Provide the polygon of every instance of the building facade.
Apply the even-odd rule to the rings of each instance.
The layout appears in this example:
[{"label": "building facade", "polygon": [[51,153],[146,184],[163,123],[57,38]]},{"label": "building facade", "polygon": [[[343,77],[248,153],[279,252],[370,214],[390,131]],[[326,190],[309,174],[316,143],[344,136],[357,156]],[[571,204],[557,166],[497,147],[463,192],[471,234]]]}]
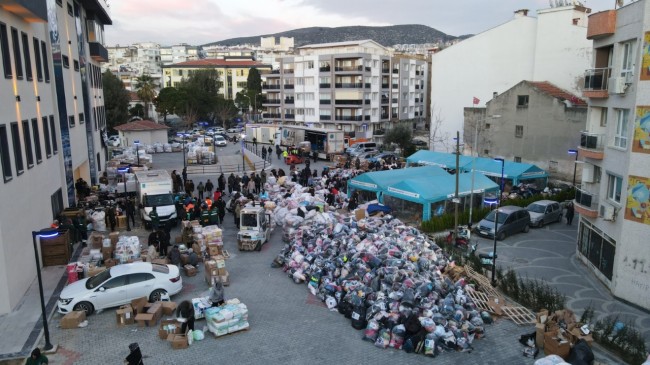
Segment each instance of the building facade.
[{"label": "building facade", "polygon": [[224,58],[226,59],[205,59],[193,61],[182,62],[170,65],[163,65],[164,87],[177,87],[183,79],[188,77],[192,71],[204,69],[215,69],[218,73],[220,78],[221,84],[219,88],[219,93],[223,95],[227,99],[235,99],[236,94],[246,87],[249,70],[254,67],[259,70],[260,74],[271,71],[271,66],[250,60],[232,59]]},{"label": "building facade", "polygon": [[520,10],[515,13],[514,19],[471,37],[432,55],[431,75],[431,113],[440,123],[440,129],[432,126],[430,139],[436,142],[433,149],[450,152],[453,148],[452,138],[457,131],[462,131],[463,123],[463,111],[465,107],[471,107],[475,97],[479,100],[478,106],[484,106],[495,91],[506,90],[522,80],[544,80],[572,93],[580,95],[583,72],[590,65],[592,46],[591,40],[586,39],[588,14],[590,9],[577,5],[570,5],[541,10],[537,11],[537,19],[528,15],[528,10]]},{"label": "building facade", "polygon": [[137,78],[143,75],[149,75],[159,90],[161,84],[162,72],[161,48],[159,44],[151,42],[142,42],[127,46],[118,46],[108,47],[108,61],[102,65],[102,72],[109,70],[123,82],[127,90],[133,91],[137,82]]},{"label": "building facade", "polygon": [[580,177],[580,167],[575,162],[575,154],[568,154],[569,150],[575,151],[579,143],[579,134],[584,128],[587,118],[587,105],[584,100],[559,88],[548,82],[523,81],[488,101],[485,108],[466,108],[465,113],[464,133],[465,152],[472,155],[485,156],[500,156],[510,161],[533,164],[544,169],[554,178],[573,183],[574,171]]},{"label": "building facade", "polygon": [[269,123],[296,124],[328,129],[337,129],[345,131],[352,137],[375,139],[381,141],[386,130],[397,120],[418,118],[424,111],[424,91],[427,69],[427,62],[416,58],[401,57],[393,59],[388,49],[371,40],[309,45],[298,48],[298,55],[278,58],[280,68],[266,75],[263,87],[265,112],[262,117]]},{"label": "building facade", "polygon": [[184,43],[176,45],[160,47],[160,55],[162,64],[166,65],[194,60],[198,60],[200,57],[200,47],[196,46],[192,46]]},{"label": "building facade", "polygon": [[584,75],[584,93],[589,103],[586,129],[580,136],[579,155],[584,161],[582,184],[576,195],[575,206],[580,216],[578,236],[577,255],[611,291],[613,295],[646,309],[650,309],[650,251],[647,246],[650,228],[650,1],[640,0],[614,10],[600,12],[590,16],[587,37],[593,40],[594,62]]},{"label": "building facade", "polygon": [[0,212],[0,314],[9,313],[16,307],[36,276],[36,266],[31,246],[32,232],[48,227],[61,210],[75,203],[74,181],[80,177],[94,185],[106,163],[107,152],[100,135],[105,128],[104,105],[99,62],[107,61],[107,52],[104,46],[103,27],[111,22],[105,1],[74,1],[50,0],[37,2],[16,0],[11,2],[11,6],[0,5],[0,53],[4,77],[0,79],[0,104],[4,112],[0,118],[0,158],[3,174],[3,183],[0,196],[5,202],[20,202],[17,197],[29,198],[29,204],[13,204]]}]

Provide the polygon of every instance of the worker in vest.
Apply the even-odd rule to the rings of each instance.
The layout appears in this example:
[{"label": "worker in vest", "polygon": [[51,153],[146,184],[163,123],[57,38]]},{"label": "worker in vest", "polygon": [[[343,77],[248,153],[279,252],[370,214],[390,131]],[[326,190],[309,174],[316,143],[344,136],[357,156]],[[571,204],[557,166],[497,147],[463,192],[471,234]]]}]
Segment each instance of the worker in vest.
[{"label": "worker in vest", "polygon": [[212,208],[213,202],[212,200],[209,196],[205,198],[205,203],[208,210]]},{"label": "worker in vest", "polygon": [[202,226],[204,227],[211,224],[210,221],[210,213],[209,209],[202,209],[200,217],[200,221]]},{"label": "worker in vest", "polygon": [[159,228],[160,223],[160,219],[155,207],[154,206],[149,214],[149,216],[151,220],[152,230],[157,231]]},{"label": "worker in vest", "polygon": [[194,204],[192,200],[185,205],[186,219],[187,220],[192,220],[192,216],[194,209]]},{"label": "worker in vest", "polygon": [[219,219],[218,208],[217,210],[216,204],[214,204],[209,211],[209,224],[212,225],[217,225],[221,223]]},{"label": "worker in vest", "polygon": [[287,150],[284,150],[282,153],[283,160],[284,158],[285,160],[288,156],[288,154]]}]

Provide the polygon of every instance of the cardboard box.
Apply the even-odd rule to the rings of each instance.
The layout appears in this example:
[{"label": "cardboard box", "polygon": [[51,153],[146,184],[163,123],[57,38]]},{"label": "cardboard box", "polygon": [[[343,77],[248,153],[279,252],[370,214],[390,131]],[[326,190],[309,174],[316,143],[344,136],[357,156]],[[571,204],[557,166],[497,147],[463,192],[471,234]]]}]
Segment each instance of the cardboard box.
[{"label": "cardboard box", "polygon": [[174,243],[176,244],[180,244],[183,243],[183,239],[182,236],[176,236],[175,239]]},{"label": "cardboard box", "polygon": [[60,327],[63,329],[73,329],[78,328],[79,324],[86,320],[86,315],[85,311],[72,311],[63,317],[60,322]]},{"label": "cardboard box", "polygon": [[181,334],[181,327],[182,323],[179,322],[175,319],[167,319],[161,321],[159,326],[158,335],[159,333],[159,338],[163,340],[167,340],[168,336],[171,334]]},{"label": "cardboard box", "polygon": [[354,213],[355,215],[355,219],[358,221],[365,218],[366,214],[366,211],[363,209],[356,209]]},{"label": "cardboard box", "polygon": [[546,323],[546,322],[548,319],[549,315],[549,311],[546,309],[541,309],[536,315],[536,323]]},{"label": "cardboard box", "polygon": [[134,324],[135,320],[134,312],[132,306],[129,304],[120,307],[116,312],[116,322],[118,326],[122,326],[127,325]]},{"label": "cardboard box", "polygon": [[102,247],[101,251],[102,253],[103,258],[106,262],[107,259],[111,259],[113,254],[113,247]]},{"label": "cardboard box", "polygon": [[147,314],[153,314],[154,316],[153,320],[155,324],[156,323],[162,318],[163,311],[162,302],[157,302],[153,303],[147,303],[147,305],[145,305],[145,309]]},{"label": "cardboard box", "polygon": [[217,256],[222,254],[220,246],[214,244],[208,244],[207,248],[208,250],[208,254],[211,256]]},{"label": "cardboard box", "polygon": [[545,324],[541,323],[537,323],[536,326],[536,335],[535,342],[537,347],[543,350],[544,342]]},{"label": "cardboard box", "polygon": [[101,249],[102,247],[102,242],[104,238],[103,234],[98,233],[95,231],[93,231],[90,236],[88,240],[90,243],[90,247],[94,249]]},{"label": "cardboard box", "polygon": [[192,277],[196,275],[197,273],[197,268],[192,265],[186,264],[184,267],[185,275],[189,277]]},{"label": "cardboard box", "polygon": [[227,269],[226,271],[225,267],[223,268],[217,268],[218,274],[220,276],[227,276],[228,274]]},{"label": "cardboard box", "polygon": [[159,264],[166,265],[170,263],[170,261],[169,259],[165,257],[165,258],[152,259],[154,260],[150,261],[154,264]]},{"label": "cardboard box", "polygon": [[199,256],[201,256],[201,249],[199,244],[195,243],[193,245],[192,243],[192,248],[193,252],[194,252]]},{"label": "cardboard box", "polygon": [[125,228],[126,226],[126,216],[124,215],[119,215],[121,216],[117,216],[117,228]]},{"label": "cardboard box", "polygon": [[180,259],[181,257],[181,265],[187,265],[189,262],[189,255],[184,253],[182,253]]},{"label": "cardboard box", "polygon": [[574,328],[569,331],[570,342],[573,346],[574,345],[581,339],[585,340],[590,347],[592,346],[593,340],[592,334],[584,335],[578,327]]},{"label": "cardboard box", "polygon": [[172,301],[165,301],[161,302],[163,313],[163,315],[168,316],[173,316],[175,311],[177,307],[177,303]]},{"label": "cardboard box", "polygon": [[104,267],[90,266],[87,273],[87,277],[91,277],[96,275],[106,270],[108,268]]},{"label": "cardboard box", "polygon": [[225,268],[225,258],[221,255],[219,255],[214,258],[213,259],[217,268]]},{"label": "cardboard box", "polygon": [[108,269],[118,264],[118,261],[114,259],[106,259],[105,261],[104,259],[104,264],[107,269]]},{"label": "cardboard box", "polygon": [[226,270],[225,275],[219,275],[219,277],[224,286],[228,286],[230,284],[229,281],[229,275],[227,271]]},{"label": "cardboard box", "polygon": [[131,306],[133,309],[135,315],[139,314],[140,313],[144,313],[144,309],[145,307],[148,303],[148,301],[146,297],[141,297],[135,299],[131,301]]},{"label": "cardboard box", "polygon": [[553,354],[557,355],[561,357],[566,360],[568,357],[571,347],[569,341],[558,336],[558,332],[546,332],[544,335],[544,352],[546,356]]},{"label": "cardboard box", "polygon": [[135,320],[138,324],[138,326],[143,327],[148,327],[155,326],[156,323],[154,314],[152,313],[139,313],[135,316]]},{"label": "cardboard box", "polygon": [[488,300],[488,305],[496,315],[500,316],[503,315],[502,306],[502,305],[504,301],[503,300],[497,297],[490,297]]},{"label": "cardboard box", "polygon": [[185,349],[189,347],[189,343],[188,341],[187,334],[169,334],[167,338],[167,342],[168,340],[171,344],[172,349]]},{"label": "cardboard box", "polygon": [[109,233],[109,238],[111,242],[111,245],[114,249],[119,239],[119,232],[113,232]]}]

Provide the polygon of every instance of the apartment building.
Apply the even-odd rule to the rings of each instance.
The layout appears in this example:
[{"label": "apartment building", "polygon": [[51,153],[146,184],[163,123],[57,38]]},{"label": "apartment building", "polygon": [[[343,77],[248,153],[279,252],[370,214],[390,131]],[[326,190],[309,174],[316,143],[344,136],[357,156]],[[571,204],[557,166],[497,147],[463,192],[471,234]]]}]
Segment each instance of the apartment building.
[{"label": "apartment building", "polygon": [[271,72],[271,66],[250,60],[224,58],[222,59],[204,59],[177,63],[169,65],[163,65],[164,87],[177,87],[183,78],[188,78],[192,71],[203,69],[215,69],[219,75],[221,84],[219,89],[219,93],[224,95],[225,98],[234,100],[237,93],[246,87],[249,71],[252,67],[258,69],[260,73]]},{"label": "apartment building", "polygon": [[160,55],[162,64],[166,65],[200,59],[200,46],[192,46],[184,43],[176,45],[160,47]]},{"label": "apartment building", "polygon": [[0,118],[0,159],[3,176],[0,198],[6,203],[5,209],[0,209],[0,314],[10,313],[17,305],[37,274],[31,247],[32,232],[48,226],[61,210],[75,202],[74,181],[80,177],[94,185],[106,163],[107,151],[100,137],[105,125],[103,93],[99,63],[107,61],[107,52],[104,46],[103,27],[111,22],[105,1],[101,0],[79,2],[58,0],[39,1],[16,0],[0,3],[0,57],[2,61],[2,76],[0,80],[0,105],[3,112]]},{"label": "apartment building", "polygon": [[614,296],[650,310],[650,251],[647,246],[650,229],[650,0],[637,0],[616,9],[590,15],[587,37],[593,41],[593,63],[585,74],[583,95],[589,99],[586,130],[582,131],[578,151],[583,164],[582,184],[575,197],[576,212],[580,214],[577,255],[611,291]]},{"label": "apartment building", "polygon": [[161,48],[159,44],[151,42],[142,42],[126,46],[118,46],[108,47],[108,61],[102,65],[102,72],[109,70],[121,80],[124,84],[126,89],[130,91],[135,91],[135,86],[137,83],[137,78],[143,75],[148,75],[152,78],[155,85],[160,88],[161,84],[162,72]]},{"label": "apartment building", "polygon": [[580,5],[567,5],[538,10],[535,18],[525,9],[516,11],[512,19],[433,54],[431,69],[431,114],[441,121],[440,128],[431,128],[431,139],[436,141],[433,150],[451,152],[456,131],[462,131],[464,107],[473,107],[474,98],[478,98],[480,108],[491,98],[493,93],[506,90],[522,80],[547,81],[573,94],[581,95],[580,80],[591,59],[592,41],[586,38],[589,9]]},{"label": "apartment building", "polygon": [[265,112],[263,116],[265,122],[303,125],[329,129],[339,129],[359,138],[373,138],[380,142],[385,132],[395,121],[419,117],[424,111],[424,88],[427,70],[426,61],[406,57],[393,59],[388,49],[371,40],[355,41],[308,45],[297,48],[297,55],[278,58],[279,68],[266,75],[263,87]]}]

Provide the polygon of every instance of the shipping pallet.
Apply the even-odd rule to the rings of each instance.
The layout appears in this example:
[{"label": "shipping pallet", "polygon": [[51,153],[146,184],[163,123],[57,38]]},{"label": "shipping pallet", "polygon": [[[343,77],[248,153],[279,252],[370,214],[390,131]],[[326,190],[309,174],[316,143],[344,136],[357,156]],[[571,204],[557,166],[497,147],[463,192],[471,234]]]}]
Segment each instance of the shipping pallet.
[{"label": "shipping pallet", "polygon": [[245,328],[246,329],[239,330],[235,332],[228,333],[223,335],[217,336],[213,334],[215,338],[215,339],[219,340],[218,339],[232,335],[241,333],[246,332],[250,330],[250,325],[249,323],[249,327]]},{"label": "shipping pallet", "polygon": [[497,315],[503,315],[501,304],[504,300],[499,297],[488,296],[488,295],[480,291],[474,291],[468,290],[467,294],[471,299],[472,301],[480,310],[490,312]]},{"label": "shipping pallet", "polygon": [[488,278],[474,270],[468,265],[464,267],[465,271],[470,278],[476,281],[479,285],[481,290],[488,294],[490,296],[496,297],[500,297],[499,293],[492,286],[490,281]]},{"label": "shipping pallet", "polygon": [[520,306],[504,306],[500,308],[510,320],[511,319],[515,324],[520,325],[525,325],[532,324],[536,323],[536,317],[534,313],[528,309],[524,307]]}]

